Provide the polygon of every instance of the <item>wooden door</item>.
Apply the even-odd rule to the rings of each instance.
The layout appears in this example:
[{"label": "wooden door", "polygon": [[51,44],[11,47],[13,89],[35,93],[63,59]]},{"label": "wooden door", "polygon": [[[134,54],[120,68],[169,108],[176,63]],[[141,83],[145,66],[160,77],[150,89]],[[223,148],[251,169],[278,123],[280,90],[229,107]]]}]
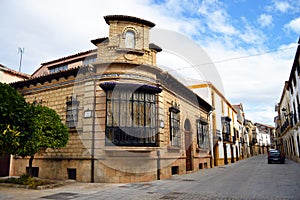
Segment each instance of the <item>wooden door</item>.
[{"label": "wooden door", "polygon": [[193,170],[192,163],[192,141],[190,127],[190,123],[188,119],[185,120],[184,128],[185,141],[186,157],[186,171],[190,171]]},{"label": "wooden door", "polygon": [[2,177],[9,176],[10,160],[10,155],[5,155],[1,156],[0,154],[0,177]]},{"label": "wooden door", "polygon": [[191,171],[192,169],[192,162],[191,147],[191,143],[190,132],[185,132],[185,140],[186,156],[186,171]]}]

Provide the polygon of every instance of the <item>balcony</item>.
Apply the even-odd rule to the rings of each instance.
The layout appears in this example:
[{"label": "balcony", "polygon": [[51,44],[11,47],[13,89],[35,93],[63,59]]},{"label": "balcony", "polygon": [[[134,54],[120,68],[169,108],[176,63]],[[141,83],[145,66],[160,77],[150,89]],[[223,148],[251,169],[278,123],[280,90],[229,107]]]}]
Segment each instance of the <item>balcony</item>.
[{"label": "balcony", "polygon": [[290,124],[288,118],[287,118],[283,124],[280,129],[281,134],[286,131],[286,130],[289,126]]},{"label": "balcony", "polygon": [[227,142],[231,142],[230,138],[231,140],[230,135],[231,134],[226,133],[222,133],[223,139],[223,141]]}]

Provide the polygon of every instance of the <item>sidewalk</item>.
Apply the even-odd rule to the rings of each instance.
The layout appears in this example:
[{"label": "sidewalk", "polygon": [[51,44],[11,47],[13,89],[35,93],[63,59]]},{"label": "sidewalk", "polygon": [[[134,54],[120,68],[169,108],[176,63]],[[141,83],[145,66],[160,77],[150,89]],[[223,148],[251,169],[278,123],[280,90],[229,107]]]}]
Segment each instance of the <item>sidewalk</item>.
[{"label": "sidewalk", "polygon": [[[76,194],[82,194],[80,195],[91,194],[96,193],[100,191],[121,186],[126,184],[121,184],[99,183],[88,183],[70,182],[66,182],[63,186],[52,189],[39,190],[19,188],[8,187],[4,187],[0,186],[0,200],[7,200],[5,199],[13,200],[17,200],[24,199],[22,200],[33,199],[41,199],[39,198],[48,199],[72,199],[72,195],[74,198]],[[58,198],[54,198],[56,194]]]}]

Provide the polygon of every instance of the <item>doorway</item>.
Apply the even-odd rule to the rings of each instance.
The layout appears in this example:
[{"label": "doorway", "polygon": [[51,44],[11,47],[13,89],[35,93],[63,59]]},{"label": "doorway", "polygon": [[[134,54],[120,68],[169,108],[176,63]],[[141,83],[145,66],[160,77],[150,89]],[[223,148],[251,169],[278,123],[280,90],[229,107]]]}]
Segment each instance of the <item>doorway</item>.
[{"label": "doorway", "polygon": [[218,166],[219,154],[219,147],[218,143],[216,143],[213,148],[214,154],[214,166]]},{"label": "doorway", "polygon": [[1,156],[0,154],[0,177],[2,177],[9,176],[10,162],[10,155],[3,155]]},{"label": "doorway", "polygon": [[226,143],[223,143],[224,157],[224,164],[227,165],[228,164],[227,155],[227,147]]},{"label": "doorway", "polygon": [[184,130],[185,142],[186,158],[186,171],[190,171],[193,170],[192,163],[192,147],[191,143],[192,143],[191,129],[191,125],[189,119],[186,119],[184,123]]}]

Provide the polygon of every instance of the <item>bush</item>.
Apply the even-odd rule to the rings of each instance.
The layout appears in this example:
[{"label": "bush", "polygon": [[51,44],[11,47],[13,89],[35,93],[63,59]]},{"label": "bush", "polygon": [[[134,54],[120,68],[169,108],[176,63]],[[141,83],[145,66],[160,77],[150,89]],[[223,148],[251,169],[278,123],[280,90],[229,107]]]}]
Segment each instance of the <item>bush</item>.
[{"label": "bush", "polygon": [[17,178],[11,178],[0,180],[1,183],[9,183],[13,184],[26,185],[30,188],[34,189],[38,187],[36,186],[46,185],[50,183],[47,181],[39,180],[35,178],[29,176],[29,175],[24,174]]}]

